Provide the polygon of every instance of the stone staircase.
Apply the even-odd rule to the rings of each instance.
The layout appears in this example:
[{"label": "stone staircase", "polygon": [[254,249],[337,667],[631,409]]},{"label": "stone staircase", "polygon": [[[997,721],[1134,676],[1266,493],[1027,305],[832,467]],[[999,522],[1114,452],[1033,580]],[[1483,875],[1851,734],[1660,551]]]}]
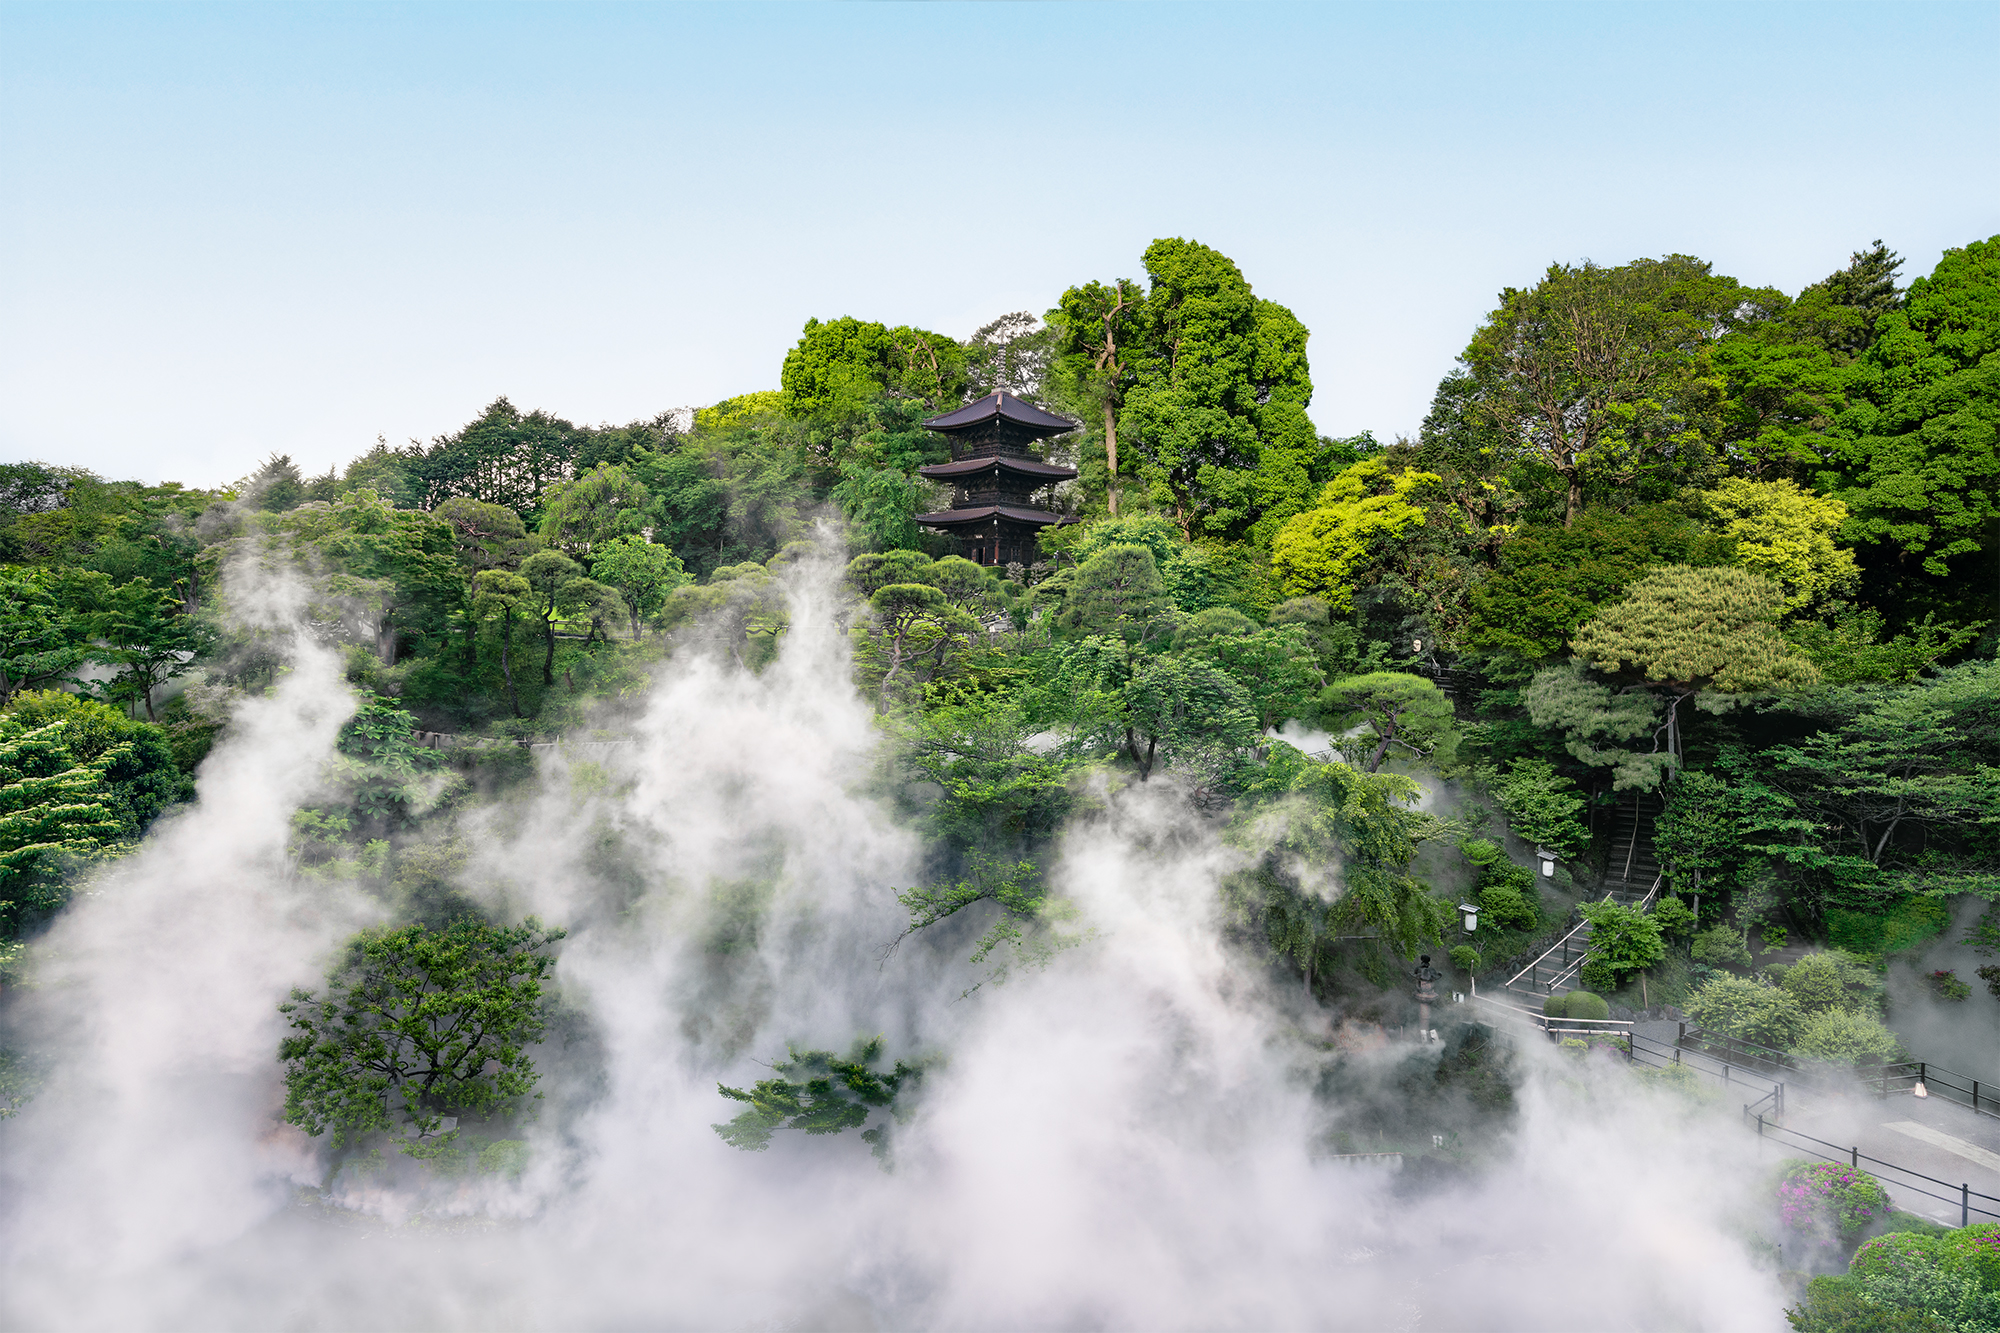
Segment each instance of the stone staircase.
[{"label": "stone staircase", "polygon": [[1660,876],[1654,844],[1657,820],[1663,809],[1659,794],[1649,791],[1637,791],[1621,797],[1613,818],[1609,858],[1603,883],[1613,900],[1629,905],[1646,896]]}]

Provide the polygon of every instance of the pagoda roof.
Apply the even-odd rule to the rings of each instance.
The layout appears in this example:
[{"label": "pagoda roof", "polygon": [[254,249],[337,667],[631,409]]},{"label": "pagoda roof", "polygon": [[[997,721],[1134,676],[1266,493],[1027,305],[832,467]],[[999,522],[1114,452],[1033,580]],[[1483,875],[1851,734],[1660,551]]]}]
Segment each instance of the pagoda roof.
[{"label": "pagoda roof", "polygon": [[1007,455],[978,457],[918,468],[918,474],[926,478],[943,481],[962,480],[990,470],[1004,470],[1045,483],[1071,479],[1078,475],[1074,469],[1037,460]]},{"label": "pagoda roof", "polygon": [[1020,523],[1047,526],[1071,522],[1065,516],[1044,510],[1012,505],[987,505],[952,509],[916,515],[914,521],[922,525],[936,527],[952,527],[991,519],[996,517]]},{"label": "pagoda roof", "polygon": [[998,390],[964,407],[923,422],[924,428],[945,433],[961,431],[998,419],[1022,427],[1038,437],[1060,434],[1078,429],[1078,423],[1067,418],[1046,412],[1010,394]]}]

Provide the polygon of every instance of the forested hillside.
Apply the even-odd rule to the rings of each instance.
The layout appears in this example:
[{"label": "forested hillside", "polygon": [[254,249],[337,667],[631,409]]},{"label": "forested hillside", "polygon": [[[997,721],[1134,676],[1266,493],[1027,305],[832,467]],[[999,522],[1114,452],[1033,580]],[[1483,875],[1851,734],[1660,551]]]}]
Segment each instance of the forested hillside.
[{"label": "forested hillside", "polygon": [[[1106,929],[1056,877],[1067,838],[1133,811],[1176,810],[1157,847],[1201,831],[1205,902],[1241,975],[1297,1006],[1295,1037],[1332,1062],[1306,1080],[1334,1114],[1326,1144],[1485,1141],[1515,1113],[1505,1068],[1454,1044],[1415,1098],[1391,1099],[1345,1063],[1352,1030],[1404,1030],[1418,954],[1446,955],[1450,988],[1493,990],[1577,919],[1592,925],[1578,1003],[1681,1016],[1789,1058],[1852,1066],[1907,1052],[1917,1027],[1884,991],[1885,960],[1956,928],[1984,956],[1999,940],[2000,840],[2000,237],[1966,244],[1914,279],[1880,241],[1796,295],[1750,285],[1690,256],[1552,267],[1497,295],[1411,438],[1318,434],[1306,327],[1219,252],[1180,238],[1151,243],[1132,277],[1099,276],[958,339],[851,315],[809,320],[764,390],[623,425],[583,425],[498,398],[449,436],[375,447],[315,478],[277,451],[220,491],[107,480],[49,459],[0,470],[0,999],[37,989],[34,943],[160,827],[216,800],[202,764],[301,669],[294,631],[332,651],[356,704],[310,799],[290,810],[283,876],[373,904],[320,988],[256,999],[286,1017],[284,1119],[334,1150],[327,1179],[373,1180],[388,1145],[447,1174],[521,1175],[540,1061],[565,1072],[553,1109],[566,1126],[614,1061],[559,986],[565,934],[630,930],[677,885],[676,938],[701,956],[680,1028],[706,1070],[769,1057],[772,1077],[721,1089],[722,1141],[761,1151],[781,1129],[859,1129],[883,1162],[940,1052],[857,1033],[852,1051],[749,1048],[772,1014],[750,957],[777,946],[772,904],[801,848],[747,823],[739,869],[696,883],[596,800],[646,781],[612,760],[677,681],[765,681],[872,716],[868,766],[839,780],[912,841],[916,882],[862,886],[902,927],[836,966],[880,970],[901,950],[934,950],[981,987],[1061,962]],[[980,566],[916,518],[952,503],[918,468],[949,460],[949,442],[922,422],[999,390],[1078,423],[1047,455],[1078,474],[1036,501],[1059,514],[1034,565]],[[1954,1016],[1984,1059],[2000,967],[1978,967],[1981,988],[1936,970],[1930,1000]],[[535,799],[595,814],[577,867],[541,864]],[[576,920],[545,923],[515,910],[521,880],[595,884]],[[60,1049],[0,1051],[0,1114],[27,1106]],[[735,740],[772,771],[820,762],[768,739],[775,701]],[[681,697],[668,710],[736,707],[714,683]]]}]

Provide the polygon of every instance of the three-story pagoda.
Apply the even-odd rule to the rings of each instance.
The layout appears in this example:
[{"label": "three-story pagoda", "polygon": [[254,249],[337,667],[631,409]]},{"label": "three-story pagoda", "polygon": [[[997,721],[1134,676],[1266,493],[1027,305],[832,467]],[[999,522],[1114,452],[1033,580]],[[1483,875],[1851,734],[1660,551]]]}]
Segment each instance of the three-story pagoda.
[{"label": "three-story pagoda", "polygon": [[919,468],[920,476],[954,486],[954,500],[950,509],[917,515],[915,522],[954,534],[965,557],[983,565],[1034,564],[1039,557],[1037,535],[1042,528],[1070,521],[1033,503],[1034,492],[1077,476],[1076,470],[1042,461],[1032,449],[1036,441],[1077,429],[1077,422],[1044,411],[1004,391],[996,391],[960,409],[923,422],[924,427],[950,437],[952,462]]}]

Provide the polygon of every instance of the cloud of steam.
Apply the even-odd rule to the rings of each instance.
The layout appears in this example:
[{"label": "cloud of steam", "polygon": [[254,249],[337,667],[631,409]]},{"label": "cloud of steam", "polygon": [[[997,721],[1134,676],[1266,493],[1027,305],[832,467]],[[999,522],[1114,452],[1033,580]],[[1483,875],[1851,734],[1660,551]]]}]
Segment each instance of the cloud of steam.
[{"label": "cloud of steam", "polygon": [[[1233,855],[1159,783],[1121,796],[1068,831],[1050,880],[1096,930],[1089,943],[978,991],[964,941],[985,923],[950,921],[876,962],[904,919],[892,890],[924,880],[920,844],[875,795],[877,732],[851,686],[836,610],[837,565],[806,560],[790,573],[793,616],[780,659],[759,677],[717,660],[678,659],[662,676],[625,752],[548,761],[533,793],[482,809],[460,832],[472,853],[460,888],[500,910],[569,926],[559,971],[564,1017],[543,1053],[548,1097],[527,1173],[506,1185],[343,1187],[355,1213],[296,1204],[326,1170],[317,1145],[279,1123],[278,1000],[316,979],[331,946],[378,910],[364,897],[287,874],[287,817],[311,793],[351,703],[330,652],[292,635],[291,669],[270,697],[246,702],[202,775],[202,799],[77,905],[39,947],[39,988],[15,1020],[61,1058],[42,1095],[0,1130],[0,1325],[26,1329],[281,1328],[1782,1328],[1780,1292],[1733,1236],[1756,1182],[1755,1145],[1729,1114],[1635,1086],[1622,1068],[1522,1047],[1521,1115],[1486,1171],[1423,1193],[1326,1155],[1345,1108],[1311,1093],[1327,1019],[1223,943],[1215,882]],[[857,1139],[779,1135],[766,1153],[738,1153],[709,1129],[735,1110],[714,1089],[755,1079],[788,1045],[836,1047],[878,1032],[894,1054],[943,1056],[885,1174]],[[1391,1046],[1353,1057],[1353,1075],[1391,1097],[1396,1072],[1434,1048]],[[430,1224],[390,1225],[420,1205]]]}]

